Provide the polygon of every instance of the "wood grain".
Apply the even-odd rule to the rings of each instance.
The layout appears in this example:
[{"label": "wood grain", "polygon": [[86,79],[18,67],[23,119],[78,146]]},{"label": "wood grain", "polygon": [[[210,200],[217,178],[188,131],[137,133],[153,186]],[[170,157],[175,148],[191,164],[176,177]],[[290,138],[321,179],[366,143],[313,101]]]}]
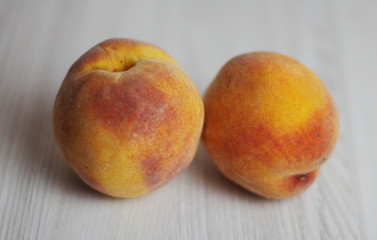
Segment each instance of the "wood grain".
[{"label": "wood grain", "polygon": [[[33,1],[1,0],[0,8],[0,239],[376,239],[377,192],[374,174],[377,169],[375,144],[377,140],[376,81],[375,67],[377,52],[377,4],[371,1],[362,5],[354,1],[259,1],[221,4],[217,1],[168,1],[161,3],[153,1],[105,1],[39,0]],[[333,156],[324,165],[317,180],[309,190],[295,198],[276,201],[262,199],[242,189],[224,178],[215,167],[201,144],[191,166],[183,173],[163,187],[143,197],[123,200],[107,197],[87,187],[66,164],[54,141],[52,129],[52,108],[55,95],[70,65],[84,52],[97,43],[111,37],[128,37],[154,43],[169,52],[187,70],[202,94],[219,69],[229,58],[241,53],[257,50],[275,51],[295,57],[317,73],[325,82],[333,96],[340,112],[341,128],[339,140]]]}]

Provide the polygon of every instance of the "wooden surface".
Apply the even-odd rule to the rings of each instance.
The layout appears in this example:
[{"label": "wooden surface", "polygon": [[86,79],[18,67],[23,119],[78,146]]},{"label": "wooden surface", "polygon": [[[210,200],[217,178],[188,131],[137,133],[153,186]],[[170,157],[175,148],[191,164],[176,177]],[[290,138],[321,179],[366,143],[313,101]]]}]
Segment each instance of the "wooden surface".
[{"label": "wooden surface", "polygon": [[[28,1],[14,0],[0,0],[0,239],[377,239],[377,191],[375,174],[377,170],[377,93],[377,1],[246,1],[224,4],[219,1],[103,1],[43,0]],[[181,64],[194,81],[202,94],[221,66],[230,58],[238,54],[258,50],[276,51],[296,58],[315,71],[327,85],[339,108],[341,125],[340,137],[333,156],[325,163],[316,182],[303,194],[295,198],[277,201],[258,198],[226,180],[214,166],[201,144],[191,166],[175,179],[153,193],[139,198],[122,200],[104,196],[87,187],[66,164],[53,139],[51,116],[54,98],[69,67],[81,54],[97,43],[111,37],[127,37],[151,42],[165,49]]]}]

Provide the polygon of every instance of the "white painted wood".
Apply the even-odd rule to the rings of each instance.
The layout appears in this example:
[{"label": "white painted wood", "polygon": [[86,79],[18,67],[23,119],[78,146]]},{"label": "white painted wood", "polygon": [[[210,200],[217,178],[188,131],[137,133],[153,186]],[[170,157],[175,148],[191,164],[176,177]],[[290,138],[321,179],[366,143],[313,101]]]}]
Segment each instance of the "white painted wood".
[{"label": "white painted wood", "polygon": [[[219,1],[109,1],[37,0],[33,1],[11,0],[0,0],[0,239],[377,239],[376,171],[377,113],[377,72],[377,1],[275,1],[247,1],[223,3]],[[341,122],[340,138],[334,154],[323,167],[318,179],[308,191],[295,198],[277,201],[258,198],[225,179],[213,165],[201,144],[193,164],[183,173],[163,187],[143,197],[123,200],[107,197],[88,188],[66,164],[53,139],[51,117],[54,98],[69,67],[81,54],[95,44],[110,37],[128,37],[151,42],[163,48],[179,61],[203,93],[221,66],[230,58],[238,54],[258,50],[277,51],[294,57],[313,69],[324,81],[333,95],[339,109]]]}]

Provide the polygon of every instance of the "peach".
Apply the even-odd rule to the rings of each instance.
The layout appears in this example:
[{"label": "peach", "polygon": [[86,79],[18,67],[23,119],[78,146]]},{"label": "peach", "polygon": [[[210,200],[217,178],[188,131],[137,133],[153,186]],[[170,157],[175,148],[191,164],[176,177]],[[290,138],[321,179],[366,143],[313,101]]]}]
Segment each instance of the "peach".
[{"label": "peach", "polygon": [[338,114],[335,104],[324,84],[311,70],[292,58],[280,54],[267,52],[256,52],[238,56],[232,59],[225,64],[209,87],[204,97],[205,115],[205,120],[202,138],[206,148],[215,164],[226,177],[250,191],[267,198],[286,198],[300,194],[312,184],[318,174],[320,167],[329,157],[336,143],[338,132]]},{"label": "peach", "polygon": [[157,188],[167,182],[187,167],[194,157],[202,129],[204,114],[203,104],[197,88],[179,64],[163,50],[153,45],[144,42],[126,39],[109,39],[93,47],[78,59],[69,70],[60,88],[55,101],[53,117],[54,132],[57,144],[71,167],[88,185],[105,194],[116,197],[133,197],[145,194]]}]

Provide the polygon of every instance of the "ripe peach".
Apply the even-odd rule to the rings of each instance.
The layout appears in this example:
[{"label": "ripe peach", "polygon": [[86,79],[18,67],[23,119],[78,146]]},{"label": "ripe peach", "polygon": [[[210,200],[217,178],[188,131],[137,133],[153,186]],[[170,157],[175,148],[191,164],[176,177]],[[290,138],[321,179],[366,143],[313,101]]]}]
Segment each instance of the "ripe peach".
[{"label": "ripe peach", "polygon": [[195,85],[177,62],[160,48],[144,42],[126,39],[109,39],[93,47],[77,60],[68,71],[56,98],[53,116],[55,138],[57,143],[71,167],[88,185],[101,192],[116,197],[134,197],[150,192],[170,180],[188,166],[193,159],[201,133],[204,115],[203,103]]},{"label": "ripe peach", "polygon": [[320,166],[330,155],[335,145],[338,134],[338,114],[334,103],[324,84],[313,72],[297,61],[289,57],[279,54],[267,52],[256,52],[235,57],[225,64],[209,87],[204,97],[205,115],[205,120],[202,138],[207,149],[212,159],[224,175],[238,184],[259,195],[269,198],[284,198],[298,195],[311,185],[319,172]]}]

